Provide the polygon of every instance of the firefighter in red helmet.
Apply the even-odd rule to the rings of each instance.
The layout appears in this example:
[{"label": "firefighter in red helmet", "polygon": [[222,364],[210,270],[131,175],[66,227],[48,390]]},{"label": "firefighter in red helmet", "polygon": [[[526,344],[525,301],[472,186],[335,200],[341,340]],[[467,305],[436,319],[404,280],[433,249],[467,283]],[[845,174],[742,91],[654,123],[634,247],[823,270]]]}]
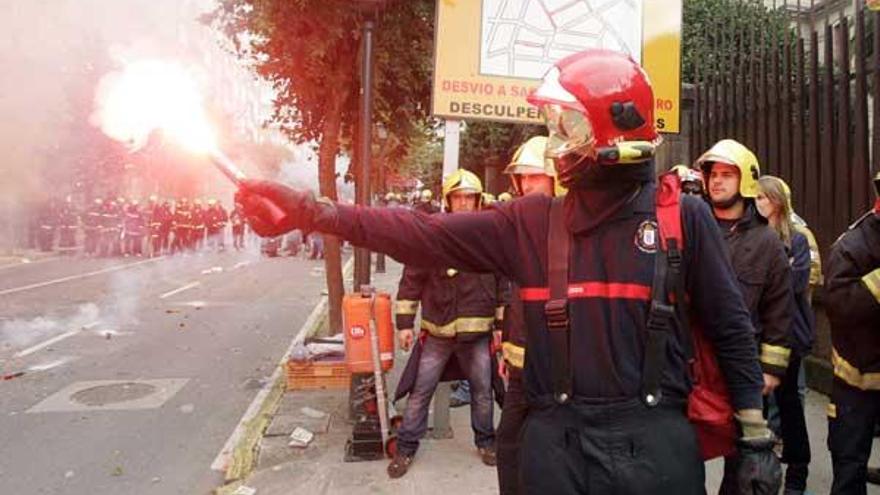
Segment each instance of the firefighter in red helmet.
[{"label": "firefighter in red helmet", "polygon": [[[745,486],[779,490],[779,463],[772,451],[773,440],[761,414],[762,376],[749,317],[709,207],[697,198],[677,195],[677,182],[663,181],[664,190],[656,186],[652,154],[659,139],[654,126],[652,90],[646,74],[628,55],[593,48],[558,61],[529,101],[541,107],[550,133],[545,154],[556,161],[558,179],[569,192],[559,199],[533,194],[480,212],[435,216],[420,215],[406,210],[354,207],[314,198],[313,193],[266,181],[244,181],[238,195],[257,234],[272,236],[297,228],[313,229],[349,239],[353,244],[386,253],[410,265],[449,266],[462,271],[500,273],[519,286],[528,330],[523,376],[529,411],[521,433],[520,474],[524,494],[704,493],[704,469],[696,430],[688,420],[690,328],[676,316],[692,314],[702,323],[702,336],[711,344],[739,426],[739,479]],[[680,207],[678,237],[658,229],[659,207],[666,213],[670,204]],[[289,215],[274,223],[261,205],[268,199]],[[682,290],[673,307],[666,290],[670,285]]]}]

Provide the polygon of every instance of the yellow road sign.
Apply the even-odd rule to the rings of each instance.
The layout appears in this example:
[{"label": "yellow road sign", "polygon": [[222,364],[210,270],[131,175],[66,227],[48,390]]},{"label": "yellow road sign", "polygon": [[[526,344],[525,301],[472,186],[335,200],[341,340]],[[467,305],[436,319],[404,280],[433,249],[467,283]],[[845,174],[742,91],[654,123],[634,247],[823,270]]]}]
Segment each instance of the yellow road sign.
[{"label": "yellow road sign", "polygon": [[456,119],[477,119],[523,123],[540,123],[539,111],[526,102],[525,96],[538,85],[544,73],[556,60],[589,47],[602,47],[621,50],[640,60],[651,79],[655,95],[655,117],[658,131],[672,133],[679,133],[682,0],[622,0],[606,2],[602,7],[592,8],[586,0],[565,1],[543,0],[438,0],[432,111],[435,116]]}]

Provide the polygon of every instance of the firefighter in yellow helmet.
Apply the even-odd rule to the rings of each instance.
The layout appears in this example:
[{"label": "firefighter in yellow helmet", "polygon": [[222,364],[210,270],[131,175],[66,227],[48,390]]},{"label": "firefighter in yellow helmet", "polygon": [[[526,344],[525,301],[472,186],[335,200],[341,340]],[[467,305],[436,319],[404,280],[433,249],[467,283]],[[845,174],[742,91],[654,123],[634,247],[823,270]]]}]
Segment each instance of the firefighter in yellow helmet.
[{"label": "firefighter in yellow helmet", "polygon": [[505,191],[498,195],[498,202],[505,202],[512,201],[513,197],[510,193]]},{"label": "firefighter in yellow helmet", "polygon": [[504,172],[509,178],[518,197],[534,193],[540,193],[550,196],[559,195],[565,191],[557,184],[555,167],[552,160],[545,157],[545,152],[548,137],[544,136],[536,136],[531,138],[519,147]]},{"label": "firefighter in yellow helmet", "polygon": [[[446,211],[472,211],[480,209],[483,203],[483,187],[481,181],[474,173],[464,169],[458,169],[444,179],[442,187],[442,191],[444,207]],[[457,202],[461,206],[456,209],[452,205]],[[465,204],[473,206],[465,209]]]},{"label": "firefighter in yellow helmet", "polygon": [[[525,314],[519,286],[513,285],[510,292],[510,300],[504,311],[504,328],[502,333],[501,354],[499,374],[506,377],[508,385],[496,437],[498,462],[497,469],[500,493],[504,495],[521,493],[519,474],[520,432],[525,422],[528,411],[523,380],[523,369],[526,351],[526,332]],[[517,149],[504,171],[509,177],[517,196],[537,194],[552,197],[566,192],[558,185],[552,159],[545,158],[546,136],[534,136],[524,143]]]},{"label": "firefighter in yellow helmet", "polygon": [[[503,282],[495,274],[462,272],[446,267],[424,268],[405,266],[398,288],[396,307],[396,322],[400,346],[407,351],[415,345],[397,388],[395,401],[409,394],[398,436],[398,453],[386,469],[390,478],[399,478],[407,472],[427,428],[428,410],[433,393],[440,380],[467,379],[470,385],[471,401],[471,420],[475,444],[484,464],[494,466],[496,462],[492,392],[499,383],[493,379],[493,357],[489,343],[494,331],[500,327],[498,307],[503,307],[507,296]],[[481,207],[483,189],[478,177],[469,171],[459,169],[443,182],[443,198],[449,213],[478,211]],[[420,304],[421,308],[420,332],[415,332],[415,317]]]},{"label": "firefighter in yellow helmet", "polygon": [[437,213],[440,209],[433,200],[433,192],[429,189],[423,189],[419,194],[417,200],[414,205],[415,210],[430,214]]},{"label": "firefighter in yellow helmet", "polygon": [[[708,197],[717,222],[728,245],[733,269],[740,283],[741,291],[752,320],[764,381],[764,396],[780,385],[797,387],[796,383],[782,383],[788,367],[791,352],[789,338],[792,321],[791,303],[793,296],[790,265],[783,242],[757,211],[755,201],[759,193],[760,166],[756,157],[747,147],[732,139],[725,139],[715,144],[696,161],[706,179]],[[722,485],[722,493],[736,483],[733,461],[727,460]]]}]

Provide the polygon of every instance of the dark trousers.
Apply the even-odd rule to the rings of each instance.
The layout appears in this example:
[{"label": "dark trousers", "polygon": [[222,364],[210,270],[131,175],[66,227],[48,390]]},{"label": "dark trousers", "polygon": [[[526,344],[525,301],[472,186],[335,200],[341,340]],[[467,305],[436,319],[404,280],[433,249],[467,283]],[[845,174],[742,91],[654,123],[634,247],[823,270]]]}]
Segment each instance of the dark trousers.
[{"label": "dark trousers", "polygon": [[143,235],[137,235],[125,234],[125,254],[129,255],[140,256],[142,255]]},{"label": "dark trousers", "polygon": [[850,386],[835,378],[833,385],[828,421],[829,425],[828,445],[832,458],[833,475],[832,494],[860,495],[866,493],[866,475],[867,465],[871,450],[875,425],[880,421],[880,391],[864,391]]},{"label": "dark trousers", "polygon": [[449,360],[454,354],[462,371],[466,376],[472,387],[471,420],[476,446],[480,448],[494,445],[495,435],[493,424],[493,411],[491,358],[488,337],[468,342],[461,342],[453,338],[439,338],[430,335],[425,339],[414,387],[407,400],[403,421],[398,431],[398,451],[407,455],[414,455],[418,448],[420,440],[427,431],[428,416],[431,399]]},{"label": "dark trousers", "polygon": [[779,409],[781,436],[783,443],[782,462],[787,464],[785,476],[785,488],[802,491],[806,489],[806,483],[811,454],[803,404],[798,393],[798,376],[801,362],[801,358],[793,353],[781,383],[774,391],[774,398]]},{"label": "dark trousers", "polygon": [[84,249],[85,253],[92,255],[97,254],[98,248],[98,243],[100,234],[97,230],[93,229],[87,229],[85,235]]},{"label": "dark trousers", "polygon": [[59,248],[71,248],[75,247],[76,243],[75,237],[76,237],[76,227],[63,227],[60,229],[59,242]]},{"label": "dark trousers", "polygon": [[500,495],[518,495],[523,492],[520,487],[519,472],[520,434],[526,419],[528,409],[523,388],[522,371],[518,369],[508,365],[509,374],[508,387],[505,393],[503,406],[500,421],[496,431],[497,470],[500,490]]},{"label": "dark trousers", "polygon": [[158,232],[154,232],[150,234],[150,256],[158,256],[162,251],[162,240]]},{"label": "dark trousers", "polygon": [[626,495],[633,494],[704,495],[705,472],[695,432],[685,416],[684,401],[676,405],[663,404],[649,409],[637,399],[600,403],[591,403],[575,399],[564,405],[556,405],[549,399],[542,404],[532,403],[522,433],[522,448],[520,452],[521,473],[524,493],[540,495]]},{"label": "dark trousers", "polygon": [[177,228],[174,232],[174,238],[171,249],[171,253],[176,253],[188,248],[189,246],[189,229],[185,228]]},{"label": "dark trousers", "polygon": [[42,226],[39,234],[38,239],[39,249],[44,252],[50,252],[53,248],[54,240],[54,236],[55,232],[53,227],[47,226]]}]

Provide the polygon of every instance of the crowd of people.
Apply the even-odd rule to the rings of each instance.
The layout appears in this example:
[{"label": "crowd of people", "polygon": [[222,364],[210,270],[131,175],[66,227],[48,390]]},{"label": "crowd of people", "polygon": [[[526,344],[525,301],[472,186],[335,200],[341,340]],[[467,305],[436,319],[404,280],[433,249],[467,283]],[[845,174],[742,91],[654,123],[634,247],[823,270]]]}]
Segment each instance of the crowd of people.
[{"label": "crowd of people", "polygon": [[234,249],[240,250],[245,248],[247,226],[240,205],[228,212],[216,199],[203,200],[182,198],[175,200],[151,196],[145,204],[136,199],[122,197],[93,199],[91,204],[81,209],[76,208],[70,198],[60,203],[51,199],[38,210],[31,224],[31,235],[34,245],[42,251],[57,251],[65,253],[81,252],[88,256],[99,257],[124,256],[154,256],[206,250],[223,251],[230,233]]},{"label": "crowd of people", "polygon": [[[653,158],[660,139],[654,124],[654,96],[647,76],[635,61],[617,52],[593,49],[564,58],[553,66],[528,101],[539,107],[550,136],[534,138],[517,151],[508,169],[517,199],[487,206],[478,176],[462,169],[445,178],[441,200],[449,213],[435,214],[398,208],[364,208],[317,200],[311,192],[267,181],[244,181],[239,196],[253,229],[262,236],[277,236],[296,228],[316,230],[392,256],[406,264],[399,288],[396,315],[400,347],[413,350],[395,397],[409,395],[388,475],[397,479],[408,472],[427,428],[429,400],[441,378],[468,380],[474,442],[483,464],[496,465],[502,494],[705,493],[705,459],[725,458],[721,494],[804,494],[812,458],[799,377],[815,336],[812,291],[823,283],[833,342],[833,390],[828,412],[828,445],[832,459],[834,494],[865,493],[872,434],[880,417],[880,200],[831,247],[823,281],[819,252],[806,224],[794,213],[790,191],[783,178],[764,175],[752,150],[732,139],[720,140],[693,163],[657,177]],[[279,223],[265,216],[264,201],[271,201],[290,215]],[[493,396],[503,406],[498,429],[493,424]]]}]

